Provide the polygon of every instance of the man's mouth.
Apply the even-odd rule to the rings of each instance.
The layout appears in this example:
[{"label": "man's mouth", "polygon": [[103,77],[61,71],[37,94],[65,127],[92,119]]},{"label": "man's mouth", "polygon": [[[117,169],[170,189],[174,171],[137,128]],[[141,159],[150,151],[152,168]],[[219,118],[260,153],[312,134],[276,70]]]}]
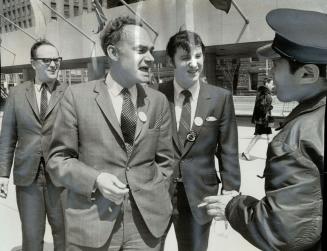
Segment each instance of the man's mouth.
[{"label": "man's mouth", "polygon": [[149,71],[149,67],[139,67],[139,70],[143,72],[148,73]]},{"label": "man's mouth", "polygon": [[188,70],[187,72],[190,74],[194,74],[198,73],[198,69],[194,69],[196,70]]}]

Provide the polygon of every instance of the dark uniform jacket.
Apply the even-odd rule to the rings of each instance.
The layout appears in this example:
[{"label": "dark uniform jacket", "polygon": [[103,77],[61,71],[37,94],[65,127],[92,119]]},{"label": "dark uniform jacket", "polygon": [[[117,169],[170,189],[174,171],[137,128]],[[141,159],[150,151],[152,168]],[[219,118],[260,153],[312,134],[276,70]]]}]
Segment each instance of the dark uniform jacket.
[{"label": "dark uniform jacket", "polygon": [[286,119],[279,134],[273,139],[268,148],[265,172],[265,191],[266,195],[263,199],[258,200],[250,196],[241,195],[234,198],[226,207],[226,216],[232,227],[251,243],[262,250],[319,250],[319,245],[322,226],[322,197],[320,175],[323,169],[324,159],[324,140],[325,98],[316,98],[299,104]]}]

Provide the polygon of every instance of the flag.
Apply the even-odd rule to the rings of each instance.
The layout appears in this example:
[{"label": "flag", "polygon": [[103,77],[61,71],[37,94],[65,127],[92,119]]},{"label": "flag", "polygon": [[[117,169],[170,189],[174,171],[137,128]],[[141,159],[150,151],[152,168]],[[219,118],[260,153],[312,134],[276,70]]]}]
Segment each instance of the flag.
[{"label": "flag", "polygon": [[31,6],[35,20],[35,33],[38,38],[44,39],[46,34],[46,22],[45,17],[43,11],[42,2],[41,4],[39,0],[30,0]]},{"label": "flag", "polygon": [[107,19],[102,9],[102,1],[100,0],[92,0],[92,4],[96,13],[97,20],[99,24],[98,29],[95,33],[97,34],[98,33],[103,29],[107,20]]},{"label": "flag", "polygon": [[209,0],[212,5],[217,9],[219,9],[225,11],[227,14],[229,11],[231,6],[232,0]]}]

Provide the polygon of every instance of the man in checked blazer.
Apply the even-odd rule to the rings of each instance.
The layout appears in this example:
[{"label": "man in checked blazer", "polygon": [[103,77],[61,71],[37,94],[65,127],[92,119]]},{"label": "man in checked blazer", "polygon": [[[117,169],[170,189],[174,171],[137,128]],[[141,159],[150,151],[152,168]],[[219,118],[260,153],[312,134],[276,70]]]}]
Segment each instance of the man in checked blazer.
[{"label": "man in checked blazer", "polygon": [[56,184],[65,186],[68,190],[65,213],[68,250],[159,250],[161,237],[167,228],[172,211],[171,199],[168,192],[172,170],[172,160],[173,156],[171,134],[171,118],[168,102],[164,95],[157,91],[139,84],[149,81],[149,68],[153,62],[153,43],[148,33],[141,23],[130,17],[118,17],[107,24],[101,35],[102,47],[109,60],[110,68],[106,78],[70,87],[66,91],[55,123],[48,165],[49,173]]},{"label": "man in checked blazer", "polygon": [[[222,196],[229,196],[238,192],[240,185],[240,173],[238,157],[238,143],[237,128],[231,92],[221,88],[210,85],[199,79],[203,69],[204,55],[204,46],[199,35],[190,31],[183,30],[171,37],[168,43],[166,52],[174,68],[174,81],[159,85],[159,90],[167,96],[170,106],[173,123],[173,137],[175,166],[171,190],[174,208],[172,220],[175,229],[178,245],[180,251],[196,251],[207,250],[211,221],[216,214],[215,203],[218,203],[217,198],[219,183],[222,187]],[[218,157],[220,174],[219,180],[215,167],[214,156]]]},{"label": "man in checked blazer", "polygon": [[23,83],[10,90],[9,96],[6,102],[2,124],[0,140],[0,196],[6,198],[8,191],[7,187],[13,161],[13,177],[16,188],[16,196],[22,227],[22,251],[43,251],[43,240],[47,216],[52,230],[54,243],[54,250],[65,250],[64,218],[60,199],[62,188],[55,187],[45,169],[45,159],[48,155],[49,143],[59,104],[67,85],[61,83],[57,80],[61,58],[55,46],[46,40],[42,40],[35,43],[31,49],[31,63],[35,73],[34,80]]}]

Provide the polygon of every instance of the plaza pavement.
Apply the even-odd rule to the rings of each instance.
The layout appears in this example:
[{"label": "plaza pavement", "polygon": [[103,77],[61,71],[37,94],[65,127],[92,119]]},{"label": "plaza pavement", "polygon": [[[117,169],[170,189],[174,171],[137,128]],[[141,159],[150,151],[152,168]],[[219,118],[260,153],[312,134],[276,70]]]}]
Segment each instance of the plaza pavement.
[{"label": "plaza pavement", "polygon": [[[0,251],[15,251],[20,250],[21,238],[20,221],[16,203],[15,190],[11,177],[10,182],[8,196],[6,200],[0,198]],[[257,198],[263,197],[264,193],[264,180],[257,177],[257,175],[262,175],[265,163],[265,157],[267,146],[266,138],[261,138],[253,149],[251,153],[253,160],[251,161],[246,161],[240,158],[241,174],[242,181],[241,186],[241,193],[251,195]],[[246,241],[236,232],[229,226],[226,231],[223,222],[216,222],[214,221],[212,225],[208,251],[213,251],[218,250],[225,251],[253,251],[258,250]],[[248,117],[238,117],[239,149],[240,154],[246,147],[253,135],[254,129],[249,122],[250,118]],[[177,245],[174,233],[174,229],[172,228],[168,235],[165,248],[165,251],[177,251]],[[51,231],[49,226],[47,223],[45,237],[45,251],[53,250]],[[1,121],[1,113],[0,115],[0,123]],[[32,226],[30,231],[33,231]]]}]

